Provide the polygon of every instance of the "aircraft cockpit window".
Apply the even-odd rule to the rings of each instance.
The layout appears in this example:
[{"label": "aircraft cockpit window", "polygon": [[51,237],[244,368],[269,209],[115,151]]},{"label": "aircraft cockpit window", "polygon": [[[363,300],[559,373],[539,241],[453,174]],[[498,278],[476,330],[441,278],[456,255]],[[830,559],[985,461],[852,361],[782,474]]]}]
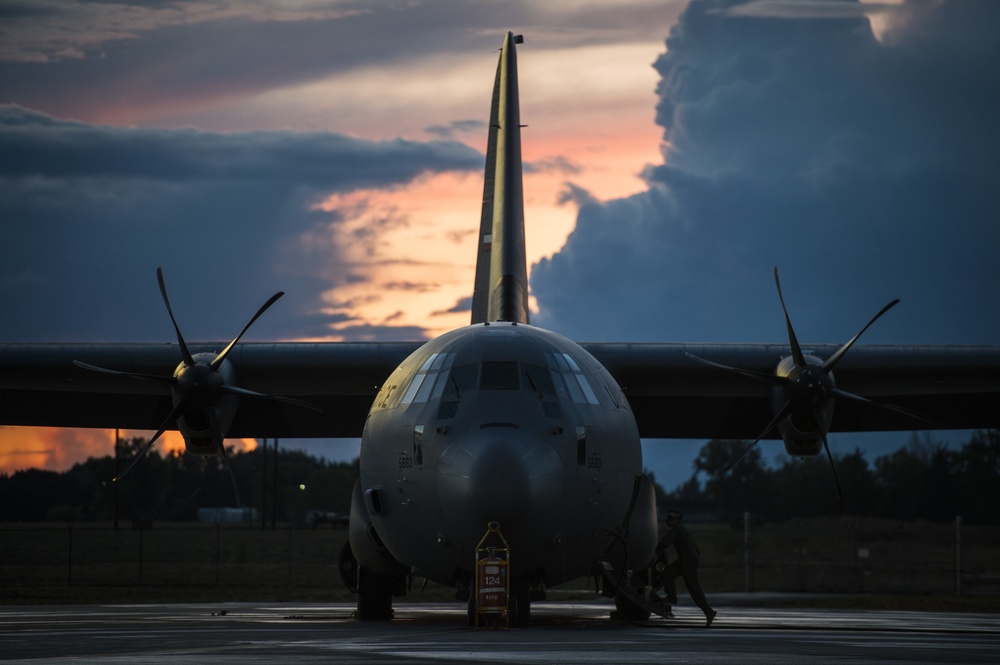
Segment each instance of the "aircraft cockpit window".
[{"label": "aircraft cockpit window", "polygon": [[438,415],[439,420],[454,418],[457,413],[459,402],[463,397],[476,389],[479,371],[478,365],[459,365],[442,374],[435,387],[431,399],[441,398],[441,403]]},{"label": "aircraft cockpit window", "polygon": [[567,354],[561,353],[548,353],[546,355],[554,376],[557,392],[561,398],[567,398],[577,403],[599,404],[599,400],[587,378],[573,358]]},{"label": "aircraft cockpit window", "polygon": [[574,376],[579,384],[585,396],[587,403],[592,404],[599,404],[599,400],[596,394],[591,387],[585,375],[581,373],[574,373]]},{"label": "aircraft cockpit window", "polygon": [[517,390],[520,386],[517,363],[512,361],[483,361],[482,366],[482,372],[480,380],[480,388],[486,390]]},{"label": "aircraft cockpit window", "polygon": [[454,353],[434,353],[429,356],[415,375],[400,401],[401,405],[426,402],[430,399],[441,395],[444,390],[451,365],[454,360]]},{"label": "aircraft cockpit window", "polygon": [[524,365],[524,371],[525,377],[529,388],[538,394],[540,398],[552,397],[556,397],[556,389],[551,374],[547,368],[530,365]]},{"label": "aircraft cockpit window", "polygon": [[426,377],[426,373],[417,373],[414,377],[402,398],[400,403],[405,405],[411,403]]},{"label": "aircraft cockpit window", "polygon": [[450,399],[462,399],[463,396],[476,388],[478,377],[478,366],[474,365],[461,365],[453,368],[448,379],[443,385],[444,395]]}]

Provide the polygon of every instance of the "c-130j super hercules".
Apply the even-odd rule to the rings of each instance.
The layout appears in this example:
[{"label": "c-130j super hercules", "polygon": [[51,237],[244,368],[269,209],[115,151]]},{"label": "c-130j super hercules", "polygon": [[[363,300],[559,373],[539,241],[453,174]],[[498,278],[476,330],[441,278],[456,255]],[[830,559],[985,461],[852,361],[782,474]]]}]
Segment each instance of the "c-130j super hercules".
[{"label": "c-130j super hercules", "polygon": [[[225,455],[224,437],[361,437],[360,476],[354,489],[348,543],[339,561],[347,583],[357,592],[359,619],[391,619],[393,596],[404,594],[413,575],[455,587],[460,597],[468,597],[475,563],[474,550],[490,523],[498,522],[510,549],[510,620],[515,626],[527,624],[531,599],[543,596],[545,588],[600,571],[642,571],[652,565],[657,528],[652,486],[642,472],[640,438],[781,438],[790,455],[829,455],[828,431],[982,428],[1000,425],[1000,347],[892,346],[814,345],[804,354],[786,313],[788,345],[580,344],[529,324],[524,236],[516,46],[521,39],[508,32],[503,43],[493,92],[471,325],[424,343],[237,343],[249,324],[228,347],[185,343],[171,311],[161,273],[159,286],[176,330],[178,344],[0,344],[0,425],[157,429],[149,445],[167,429],[180,429],[189,453]],[[612,583],[619,611],[627,617],[648,618],[649,609]],[[251,323],[278,298],[278,293],[251,318]]]}]

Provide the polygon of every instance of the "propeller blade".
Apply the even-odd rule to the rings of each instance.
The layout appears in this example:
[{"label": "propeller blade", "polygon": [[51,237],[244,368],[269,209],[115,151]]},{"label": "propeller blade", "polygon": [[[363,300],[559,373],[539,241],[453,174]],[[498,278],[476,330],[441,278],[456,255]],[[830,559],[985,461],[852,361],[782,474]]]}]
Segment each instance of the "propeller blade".
[{"label": "propeller blade", "polygon": [[268,300],[247,323],[240,332],[229,344],[225,349],[216,356],[211,363],[211,369],[216,370],[220,366],[232,349],[255,321],[275,302],[284,295],[284,292],[279,291]]},{"label": "propeller blade", "polygon": [[[842,491],[835,463],[831,453],[826,434],[821,428],[820,434],[833,475],[834,480],[839,503],[841,510],[843,507],[843,498]],[[815,417],[819,419],[822,415],[818,410]]]},{"label": "propeller blade", "polygon": [[173,385],[177,382],[173,376],[168,377],[164,376],[146,374],[142,373],[114,370],[93,365],[81,361],[75,360],[73,362],[76,366],[86,370],[120,376],[125,376],[138,379],[161,383],[167,383]]},{"label": "propeller blade", "polygon": [[837,388],[835,388],[830,392],[834,396],[854,401],[870,404],[885,409],[902,414],[925,423],[930,423],[930,420],[915,411],[894,405],[875,401]]},{"label": "propeller blade", "polygon": [[230,386],[224,385],[219,388],[220,392],[233,395],[253,397],[268,399],[292,404],[311,409],[323,414],[323,409],[311,403],[306,401],[288,397],[261,393],[236,386]]},{"label": "propeller blade", "polygon": [[140,453],[136,456],[128,467],[124,471],[113,478],[111,482],[117,482],[127,474],[145,455],[158,439],[166,430],[169,424],[178,416],[185,406],[183,398],[174,407],[165,419],[162,425],[150,439]]},{"label": "propeller blade", "polygon": [[762,437],[763,436],[759,437],[737,457],[737,459],[730,463],[723,471],[722,475],[725,475],[727,473],[746,457],[754,447],[758,444]]},{"label": "propeller blade", "polygon": [[174,327],[184,362],[189,366],[195,365],[195,362],[186,345],[179,327],[172,311],[164,281],[162,268],[157,266],[157,275],[160,291],[167,310]]},{"label": "propeller blade", "polygon": [[774,269],[775,280],[780,301],[784,314],[795,366],[805,366],[804,356],[794,331],[783,297],[777,265]]},{"label": "propeller blade", "polygon": [[210,426],[215,435],[215,439],[219,446],[222,458],[229,474],[234,491],[236,505],[240,507],[240,496],[237,485],[235,476],[224,443],[224,433],[221,427],[216,409],[212,408],[207,408],[206,413]]},{"label": "propeller blade", "polygon": [[843,356],[864,332],[878,319],[890,309],[901,301],[898,299],[894,299],[880,310],[856,335],[839,349],[829,358],[823,363],[822,367],[825,372],[829,372],[840,360]]},{"label": "propeller blade", "polygon": [[787,381],[787,378],[771,374],[738,368],[714,362],[689,353],[684,353],[687,357],[712,367],[736,373],[757,380],[765,382],[777,387],[783,387]]},{"label": "propeller blade", "polygon": [[220,448],[224,462],[229,474],[235,497],[236,506],[241,507],[241,500],[234,471],[233,470],[226,450],[224,445],[220,440]]},{"label": "propeller blade", "polygon": [[774,429],[779,422],[789,415],[793,407],[793,401],[787,401],[784,406],[749,447],[742,452],[738,458],[727,466],[723,472],[723,474],[727,473],[741,461],[745,458],[748,453],[766,436]]}]

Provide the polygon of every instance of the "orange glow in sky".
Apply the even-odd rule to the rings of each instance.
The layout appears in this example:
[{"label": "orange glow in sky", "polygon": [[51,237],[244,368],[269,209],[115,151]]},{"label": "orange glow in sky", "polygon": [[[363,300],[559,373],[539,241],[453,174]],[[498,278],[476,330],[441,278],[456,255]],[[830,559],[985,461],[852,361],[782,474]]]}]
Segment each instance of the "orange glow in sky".
[{"label": "orange glow in sky", "polygon": [[[8,427],[0,427],[0,473],[9,474],[19,470],[33,468],[56,471],[64,471],[88,457],[114,456],[115,431],[107,429]],[[153,447],[162,456],[175,452],[184,452],[184,443],[179,431],[166,431]],[[255,439],[226,439],[226,445],[238,451],[253,451],[258,444]],[[119,435],[122,441],[137,437],[149,438],[155,431],[120,430]]]},{"label": "orange glow in sky", "polygon": [[[406,187],[393,190],[364,190],[332,195],[316,207],[323,211],[338,211],[343,218],[298,240],[309,246],[329,244],[348,249],[339,268],[364,279],[339,283],[325,294],[324,315],[347,314],[351,325],[365,323],[377,326],[417,326],[434,336],[469,323],[469,311],[449,312],[459,300],[471,296],[475,268],[476,242],[482,197],[482,175],[446,173],[423,177]],[[572,203],[560,203],[560,196],[570,182],[602,200],[627,196],[645,188],[638,172],[659,157],[658,128],[652,123],[631,123],[627,118],[618,125],[618,136],[575,134],[569,131],[532,137],[530,126],[522,134],[524,162],[537,164],[537,170],[528,170],[524,176],[527,259],[530,265],[560,249],[575,223],[578,210]],[[335,329],[328,339],[341,340]]]}]

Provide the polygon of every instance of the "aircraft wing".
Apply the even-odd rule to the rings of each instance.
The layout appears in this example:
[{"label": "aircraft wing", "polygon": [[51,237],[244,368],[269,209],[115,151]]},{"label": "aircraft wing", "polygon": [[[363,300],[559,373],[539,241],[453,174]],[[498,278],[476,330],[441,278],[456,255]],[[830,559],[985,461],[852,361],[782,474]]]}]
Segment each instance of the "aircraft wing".
[{"label": "aircraft wing", "polygon": [[[106,369],[170,377],[182,357],[177,344],[0,344],[0,425],[119,428],[155,430],[163,423],[173,406],[168,386],[129,377],[111,375],[79,368],[74,360]],[[321,408],[322,412],[283,402],[243,396],[228,437],[359,437],[369,410],[381,384],[402,361],[423,343],[295,343],[241,343],[228,355],[235,368],[238,386],[255,392],[299,399]],[[192,353],[220,351],[226,344],[189,344]]]},{"label": "aircraft wing", "polygon": [[[695,361],[690,354],[716,363],[769,374],[790,348],[780,345],[594,343],[582,345],[606,367],[628,395],[642,438],[756,438],[773,415],[768,385]],[[74,366],[74,360],[115,370],[163,376],[171,376],[181,356],[177,344],[0,344],[0,425],[121,428],[155,430],[173,407],[168,389],[161,384],[91,371]],[[397,365],[423,343],[419,342],[329,343],[240,343],[230,355],[240,388],[304,400],[322,409],[322,413],[284,402],[243,397],[228,437],[359,437],[377,390]],[[970,429],[1000,427],[1000,347],[986,346],[855,346],[836,367],[837,387],[871,400],[913,410],[927,422],[869,404],[838,399],[831,431]],[[216,352],[225,344],[191,344],[191,353]],[[820,344],[808,348],[817,357],[828,357],[838,347]]]},{"label": "aircraft wing", "polygon": [[[662,344],[631,344],[599,343],[582,345],[610,371],[629,398],[642,438],[714,438],[753,439],[763,431],[773,416],[770,387],[765,384],[694,360],[688,354],[723,365],[771,375],[780,359],[790,354],[788,345]],[[856,345],[842,359],[834,372],[838,388],[873,401],[908,409],[924,417],[925,421],[870,404],[838,398],[830,431],[859,431],[993,428],[1000,425],[1000,346],[866,346]],[[839,348],[833,345],[809,345],[810,354],[826,359]],[[778,438],[773,431],[768,438]]]}]

